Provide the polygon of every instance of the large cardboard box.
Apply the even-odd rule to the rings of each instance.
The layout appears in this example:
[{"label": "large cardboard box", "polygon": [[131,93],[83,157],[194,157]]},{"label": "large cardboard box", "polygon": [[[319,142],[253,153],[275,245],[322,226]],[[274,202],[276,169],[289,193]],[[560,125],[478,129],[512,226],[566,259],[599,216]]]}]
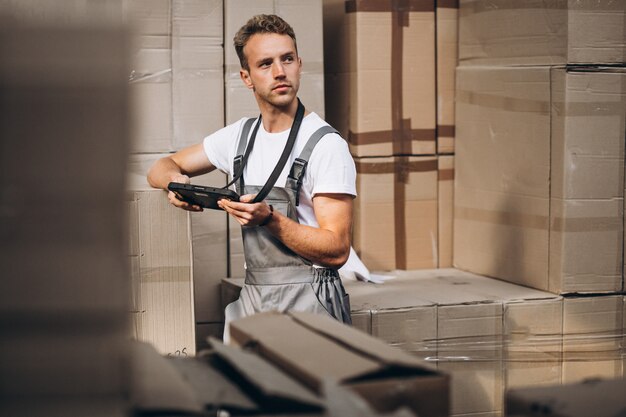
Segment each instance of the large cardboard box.
[{"label": "large cardboard box", "polygon": [[455,93],[455,72],[458,59],[458,0],[437,0],[436,5],[436,29],[437,43],[436,58],[437,72],[436,76],[437,88],[437,154],[449,154],[454,153],[455,123],[454,103]]},{"label": "large cardboard box", "polygon": [[[415,358],[359,331],[344,325],[329,317],[307,313],[292,312],[287,314],[268,312],[233,321],[230,326],[231,338],[237,345],[250,348],[311,388],[319,392],[324,380],[330,379],[339,383],[360,395],[378,412],[389,412],[405,405],[421,416],[448,416],[448,377]],[[291,335],[286,340],[285,334]]]},{"label": "large cardboard box", "polygon": [[540,323],[532,323],[532,327],[523,327],[522,323],[512,319],[511,312],[529,303],[540,309],[556,303],[561,307],[561,297],[548,293],[452,269],[436,269],[415,271],[394,271],[395,278],[380,285],[366,284],[359,282],[345,282],[346,291],[350,294],[352,310],[359,313],[370,312],[372,335],[437,365],[451,375],[451,414],[458,415],[473,413],[498,413],[502,411],[507,352],[505,343],[511,332],[514,324],[525,330],[527,336],[541,333]]},{"label": "large cardboard box", "polygon": [[623,1],[601,0],[530,0],[521,2],[514,0],[461,0],[459,14],[459,60],[461,65],[534,65],[611,63],[617,64],[626,62],[626,45],[624,41],[624,30],[626,26],[626,5]]},{"label": "large cardboard box", "polygon": [[124,18],[131,23],[134,30],[134,42],[130,81],[133,103],[135,131],[132,147],[133,152],[155,153],[174,151],[199,142],[208,134],[222,127],[224,122],[222,0],[203,1],[199,0],[124,0]]},{"label": "large cardboard box", "polygon": [[414,0],[403,3],[385,2],[345,1],[343,21],[329,20],[337,26],[326,30],[329,35],[335,35],[333,48],[325,53],[330,62],[325,66],[328,75],[327,90],[332,96],[328,97],[328,121],[340,131],[350,144],[351,151],[354,156],[431,155],[436,153],[436,139],[435,20],[435,1]]},{"label": "large cardboard box", "polygon": [[454,197],[454,155],[439,155],[438,158],[438,268],[448,268],[453,266],[453,219]]},{"label": "large cardboard box", "polygon": [[622,290],[624,130],[626,109],[626,72],[621,68],[501,67],[458,67],[457,72],[457,133],[459,138],[455,156],[454,265],[458,268],[557,293],[608,293]]},{"label": "large cardboard box", "polygon": [[355,202],[353,244],[365,265],[371,270],[381,270],[435,268],[438,263],[438,161],[436,157],[413,157],[357,158],[356,162],[357,174],[357,190],[358,196]]},{"label": "large cardboard box", "polygon": [[[226,215],[223,211],[205,210],[201,212],[190,212],[191,244],[193,260],[194,313],[196,322],[218,324],[223,321],[223,311],[220,307],[220,281],[227,273],[228,248],[227,223]],[[146,181],[147,172],[156,160],[169,154],[131,154],[129,160],[128,168],[129,174],[128,183],[129,189],[140,190],[151,190]],[[217,170],[191,179],[194,184],[220,187],[226,184],[226,175]],[[165,193],[160,193],[163,200],[167,200]],[[134,230],[136,239],[138,231]]]},{"label": "large cardboard box", "polygon": [[244,117],[256,117],[260,113],[252,92],[243,83],[240,78],[240,63],[233,45],[233,38],[237,31],[253,16],[259,14],[277,14],[288,22],[294,30],[297,39],[298,53],[303,63],[302,73],[299,96],[306,108],[324,118],[324,74],[323,37],[322,0],[309,0],[305,1],[291,0],[230,0],[224,3],[224,45],[225,67],[226,123],[230,124]]}]

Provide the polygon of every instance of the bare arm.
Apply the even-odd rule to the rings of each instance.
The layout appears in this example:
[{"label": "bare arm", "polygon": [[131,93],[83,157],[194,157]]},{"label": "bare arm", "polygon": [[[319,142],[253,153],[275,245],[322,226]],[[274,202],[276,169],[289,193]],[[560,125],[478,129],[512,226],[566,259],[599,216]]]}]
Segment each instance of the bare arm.
[{"label": "bare arm", "polygon": [[[211,171],[215,169],[208,159],[204,151],[202,144],[197,144],[183,149],[169,156],[164,157],[157,160],[148,172],[148,182],[152,187],[167,190],[167,186],[169,182],[190,183],[190,177],[203,174]],[[185,202],[178,200],[173,192],[169,192],[168,197],[171,203],[177,207],[191,211],[202,211],[202,208],[198,206],[193,206]]]},{"label": "bare arm", "polygon": [[[345,194],[317,194],[313,200],[314,210],[320,228],[302,225],[275,211],[269,223],[264,227],[297,254],[319,265],[334,268],[339,268],[347,261],[350,250],[350,240],[352,220],[353,197]],[[219,202],[220,206],[235,218],[243,226],[255,227],[264,222],[270,214],[269,206],[264,202],[252,204],[246,202],[252,200],[252,195],[241,196],[243,202],[239,203],[225,200]]]}]

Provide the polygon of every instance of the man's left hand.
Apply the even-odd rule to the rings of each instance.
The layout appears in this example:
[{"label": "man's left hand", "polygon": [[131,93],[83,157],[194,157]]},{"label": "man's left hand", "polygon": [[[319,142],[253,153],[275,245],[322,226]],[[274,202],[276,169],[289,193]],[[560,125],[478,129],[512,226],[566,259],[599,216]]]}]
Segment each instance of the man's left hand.
[{"label": "man's left hand", "polygon": [[265,202],[251,203],[255,196],[256,195],[248,194],[240,197],[240,202],[230,201],[232,200],[222,199],[218,201],[218,206],[234,217],[243,227],[252,227],[257,226],[265,222],[271,214],[270,207]]}]

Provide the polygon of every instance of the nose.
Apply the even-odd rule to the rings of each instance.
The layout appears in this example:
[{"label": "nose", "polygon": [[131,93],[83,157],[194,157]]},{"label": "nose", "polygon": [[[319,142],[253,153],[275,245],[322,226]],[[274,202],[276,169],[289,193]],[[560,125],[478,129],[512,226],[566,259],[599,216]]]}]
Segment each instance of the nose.
[{"label": "nose", "polygon": [[281,78],[285,77],[285,73],[284,68],[281,62],[278,62],[273,65],[273,72],[274,78]]}]

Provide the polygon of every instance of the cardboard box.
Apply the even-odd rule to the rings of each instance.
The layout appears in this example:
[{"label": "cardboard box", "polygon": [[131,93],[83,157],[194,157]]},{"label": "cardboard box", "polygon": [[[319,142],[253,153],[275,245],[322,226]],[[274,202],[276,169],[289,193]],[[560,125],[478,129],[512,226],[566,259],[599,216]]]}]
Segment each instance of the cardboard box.
[{"label": "cardboard box", "polygon": [[564,301],[563,318],[563,383],[575,383],[592,378],[619,378],[623,376],[622,357],[624,350],[622,345],[623,331],[623,297],[619,295],[611,296],[581,297],[566,298]]},{"label": "cardboard box", "polygon": [[454,102],[455,94],[455,74],[458,58],[458,0],[437,0],[436,5],[436,40],[437,44],[436,57],[437,73],[436,77],[437,87],[437,154],[454,154],[455,124],[455,106]]},{"label": "cardboard box", "polygon": [[[230,326],[231,338],[239,346],[253,348],[261,355],[312,389],[319,391],[323,380],[330,379],[338,382],[360,395],[378,412],[389,412],[405,405],[421,416],[448,416],[448,377],[436,371],[418,359],[325,316],[294,312],[287,314],[268,312],[233,321]],[[283,334],[291,334],[289,339],[284,339]],[[397,387],[403,387],[400,394]]]},{"label": "cardboard box", "polygon": [[459,15],[459,60],[461,65],[538,65],[569,64],[601,64],[606,63],[617,64],[626,62],[626,48],[624,37],[626,6],[623,2],[587,0],[577,1],[556,0],[544,1],[536,0],[521,2],[513,0],[461,0]]},{"label": "cardboard box", "polygon": [[455,163],[455,184],[454,265],[458,268],[557,293],[610,293],[622,290],[623,202],[623,129],[626,111],[626,73],[622,68],[496,67],[459,67],[457,71],[457,116],[458,138]]},{"label": "cardboard box", "polygon": [[[433,363],[451,375],[451,414],[456,416],[486,413],[501,413],[506,380],[510,379],[522,385],[537,374],[531,372],[526,374],[517,371],[526,363],[528,369],[541,364],[532,360],[538,357],[543,360],[547,351],[545,342],[534,346],[533,341],[544,336],[551,329],[558,326],[557,338],[561,339],[562,298],[553,294],[453,269],[436,269],[413,271],[394,271],[395,278],[378,285],[352,281],[343,283],[350,295],[353,312],[371,314],[373,336],[408,351],[413,355]],[[551,311],[556,315],[531,320],[523,314],[531,305],[534,311]],[[511,346],[509,340],[517,334],[516,344]],[[511,362],[513,375],[508,379],[507,374]],[[529,343],[538,353],[526,348]]]},{"label": "cardboard box", "polygon": [[299,96],[306,108],[311,111],[315,112],[323,118],[325,113],[324,104],[324,73],[323,42],[321,29],[323,25],[321,0],[298,1],[290,0],[230,0],[224,3],[224,37],[226,116],[226,123],[230,124],[244,117],[256,117],[260,113],[252,92],[246,88],[240,78],[240,63],[233,45],[233,38],[237,31],[253,16],[259,14],[277,14],[287,21],[292,27],[296,35],[299,56],[302,60],[303,65]]},{"label": "cardboard box", "polygon": [[593,379],[576,384],[557,386],[511,390],[507,395],[507,415],[534,415],[540,410],[541,415],[549,416],[580,417],[594,416],[601,417],[609,417],[619,415],[626,406],[626,401],[624,395],[626,388],[626,379]]},{"label": "cardboard box", "polygon": [[327,35],[333,34],[334,47],[326,53],[326,58],[332,60],[325,70],[330,74],[327,89],[331,95],[328,99],[328,121],[348,139],[353,156],[431,155],[436,153],[436,128],[435,1],[411,1],[401,6],[391,2],[346,1],[343,21],[329,20],[339,26],[327,29]]},{"label": "cardboard box", "polygon": [[[228,246],[227,223],[226,215],[223,211],[206,210],[198,213],[189,213],[191,224],[191,244],[193,260],[193,270],[194,304],[195,318],[197,322],[218,322],[223,321],[223,311],[220,307],[220,281],[227,273]],[[167,202],[166,193],[160,193],[149,186],[146,179],[147,172],[156,160],[169,154],[132,154],[129,159],[129,170],[128,185],[131,190],[150,190],[158,194],[162,194],[162,199]],[[194,184],[220,187],[226,185],[226,175],[217,170],[191,179]],[[138,240],[139,232],[135,227],[131,229],[131,239]]]},{"label": "cardboard box", "polygon": [[386,158],[356,158],[358,196],[355,202],[353,229],[353,244],[365,265],[371,270],[383,270],[433,268],[438,266],[438,200],[438,161],[436,157],[390,157]]},{"label": "cardboard box", "polygon": [[135,34],[131,80],[135,126],[135,139],[131,149],[135,152],[157,153],[173,151],[200,142],[206,135],[224,126],[222,7],[222,0],[181,0],[135,1],[125,0],[124,16],[132,25]]}]

